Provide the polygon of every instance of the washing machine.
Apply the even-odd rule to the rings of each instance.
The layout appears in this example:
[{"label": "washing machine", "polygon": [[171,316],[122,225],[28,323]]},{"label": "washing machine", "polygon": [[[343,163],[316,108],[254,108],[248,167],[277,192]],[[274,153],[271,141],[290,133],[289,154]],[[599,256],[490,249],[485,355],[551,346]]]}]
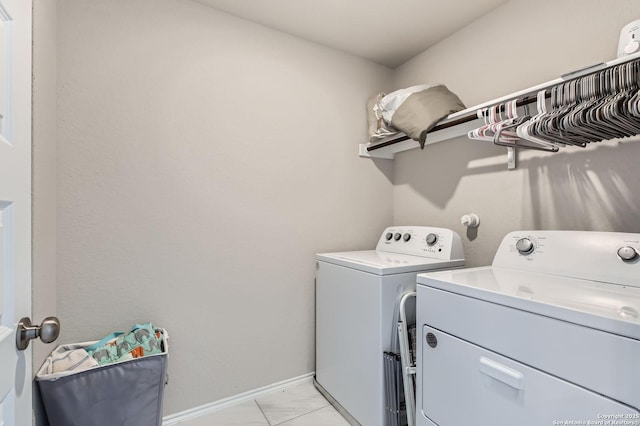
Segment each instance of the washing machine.
[{"label": "washing machine", "polygon": [[416,425],[421,426],[456,426],[472,424],[476,426],[607,425],[640,425],[640,234],[566,231],[519,231],[508,234],[501,243],[491,266],[454,271],[419,274],[417,280],[417,324],[421,329],[417,355],[417,384]]},{"label": "washing machine", "polygon": [[397,338],[398,302],[406,291],[415,291],[417,273],[426,271],[464,266],[463,250],[459,235],[452,230],[440,228],[415,226],[398,226],[385,229],[374,250],[316,254],[316,386],[351,423],[367,426],[386,426],[383,353],[392,349]]}]

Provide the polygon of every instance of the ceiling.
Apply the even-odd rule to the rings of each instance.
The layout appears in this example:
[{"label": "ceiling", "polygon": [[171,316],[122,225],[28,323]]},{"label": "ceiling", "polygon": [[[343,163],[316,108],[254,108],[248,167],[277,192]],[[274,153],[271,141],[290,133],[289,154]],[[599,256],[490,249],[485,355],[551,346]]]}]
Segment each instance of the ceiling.
[{"label": "ceiling", "polygon": [[389,67],[393,69],[508,0],[195,0],[216,9],[283,32],[364,58]]}]

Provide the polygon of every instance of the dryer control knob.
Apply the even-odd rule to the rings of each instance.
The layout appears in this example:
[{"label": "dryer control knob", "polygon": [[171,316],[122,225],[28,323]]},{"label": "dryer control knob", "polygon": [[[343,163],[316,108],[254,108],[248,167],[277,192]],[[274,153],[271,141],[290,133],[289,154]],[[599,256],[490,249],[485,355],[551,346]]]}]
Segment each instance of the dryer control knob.
[{"label": "dryer control knob", "polygon": [[387,241],[390,241],[393,237],[393,233],[390,232],[386,234],[385,237]]},{"label": "dryer control knob", "polygon": [[403,236],[403,240],[406,242],[408,242],[411,238],[411,234],[407,233],[406,232]]},{"label": "dryer control knob", "polygon": [[636,249],[630,246],[625,246],[618,249],[617,253],[621,260],[625,262],[630,262],[636,260],[639,256],[639,255]]},{"label": "dryer control knob", "polygon": [[631,40],[624,48],[624,53],[628,55],[633,54],[639,51],[640,49],[640,42],[633,40]]},{"label": "dryer control knob", "polygon": [[436,234],[432,233],[431,233],[426,236],[426,241],[429,246],[433,246],[438,240],[438,236]]},{"label": "dryer control knob", "polygon": [[519,253],[525,255],[531,254],[534,251],[535,247],[534,243],[528,238],[521,238],[523,239],[519,239],[516,243],[516,247]]},{"label": "dryer control knob", "polygon": [[402,236],[400,233],[396,233],[394,236],[394,240],[397,241],[399,241],[402,237]]}]

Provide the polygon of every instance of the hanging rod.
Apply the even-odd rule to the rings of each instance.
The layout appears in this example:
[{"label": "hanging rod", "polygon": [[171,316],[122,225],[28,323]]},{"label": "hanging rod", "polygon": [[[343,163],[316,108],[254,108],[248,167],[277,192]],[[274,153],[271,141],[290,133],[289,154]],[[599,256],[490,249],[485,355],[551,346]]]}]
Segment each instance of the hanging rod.
[{"label": "hanging rod", "polygon": [[[471,122],[477,120],[477,109],[481,108],[475,108],[471,111],[464,110],[466,111],[462,115],[454,118],[446,118],[442,120],[427,133],[431,133],[457,126],[461,124]],[[372,151],[404,141],[412,139],[406,135],[402,134],[396,138],[390,139],[371,146],[367,147],[367,151]],[[518,107],[538,102],[536,96],[528,96],[517,101],[517,105]],[[500,108],[502,109],[505,107],[501,105]],[[548,93],[546,97],[551,97]]]},{"label": "hanging rod", "polygon": [[[615,59],[611,61],[590,65],[561,75],[561,77],[533,87],[501,97],[450,115],[442,120],[428,132],[428,134],[455,127],[465,123],[469,123],[478,119],[477,114],[478,110],[505,103],[518,98],[517,106],[522,106],[531,104],[537,102],[537,93],[541,90],[545,90],[560,84],[602,71],[604,69],[610,68],[640,58],[640,52],[630,55]],[[403,134],[375,144],[366,146],[366,151],[371,152],[412,139]],[[551,95],[547,93],[547,99]],[[427,137],[427,144],[429,140]]]}]

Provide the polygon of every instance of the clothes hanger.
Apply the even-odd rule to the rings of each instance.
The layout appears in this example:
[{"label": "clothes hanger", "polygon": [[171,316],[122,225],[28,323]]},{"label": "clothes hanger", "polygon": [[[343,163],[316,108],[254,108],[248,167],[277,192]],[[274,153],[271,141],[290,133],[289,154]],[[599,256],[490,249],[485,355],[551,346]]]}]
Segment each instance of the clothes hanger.
[{"label": "clothes hanger", "polygon": [[517,108],[518,99],[513,100],[505,103],[501,106],[505,111],[506,118],[499,122],[493,125],[494,136],[493,140],[494,144],[498,140],[503,140],[507,142],[517,141],[519,138],[515,131],[502,132],[506,127],[513,128],[513,124],[519,125],[530,118],[528,117],[518,117]]},{"label": "clothes hanger", "polygon": [[467,133],[470,139],[488,141],[492,141],[495,132],[491,129],[499,120],[499,105],[494,105],[494,106],[478,110],[477,114],[479,118],[483,118],[485,123],[484,125]]},{"label": "clothes hanger", "polygon": [[624,109],[621,105],[628,96],[625,83],[627,64],[623,64],[607,70],[604,74],[604,78],[603,97],[600,104],[593,111],[592,117],[596,118],[598,127],[604,131],[610,134],[611,137],[602,139],[610,139],[628,137],[638,134],[637,126],[627,118]]},{"label": "clothes hanger", "polygon": [[524,117],[518,115],[517,100],[479,110],[478,117],[483,119],[484,125],[469,132],[469,138],[490,141],[497,145],[515,148],[525,148],[556,152],[560,148],[568,145],[584,147],[591,143],[612,139],[640,135],[640,60],[635,60],[568,81],[538,92],[536,100],[536,115],[530,116],[527,106]]},{"label": "clothes hanger", "polygon": [[540,90],[536,96],[536,106],[537,114],[521,125],[517,128],[516,132],[520,138],[532,142],[545,146],[554,147],[552,146],[561,147],[566,145],[563,142],[559,141],[551,141],[544,139],[538,137],[536,129],[540,122],[548,113],[546,104],[547,92],[546,90]]},{"label": "clothes hanger", "polygon": [[519,117],[517,113],[517,99],[510,102],[508,106],[512,116],[511,120],[504,122],[494,137],[493,144],[513,148],[522,148],[554,152],[558,152],[558,146],[542,141],[521,138],[518,130],[531,120],[531,117],[528,113],[528,106],[524,116]]},{"label": "clothes hanger", "polygon": [[547,110],[544,114],[540,115],[532,126],[527,128],[529,135],[534,137],[539,140],[545,141],[546,143],[558,146],[564,146],[568,144],[576,144],[576,142],[559,132],[556,122],[559,117],[565,112],[562,99],[563,93],[563,85],[558,85],[551,88],[550,105],[552,110]]},{"label": "clothes hanger", "polygon": [[478,118],[482,118],[484,122],[484,125],[469,132],[467,136],[471,139],[482,140],[487,140],[483,135],[484,129],[490,125],[491,121],[490,116],[490,112],[489,108],[484,108],[477,111]]}]

